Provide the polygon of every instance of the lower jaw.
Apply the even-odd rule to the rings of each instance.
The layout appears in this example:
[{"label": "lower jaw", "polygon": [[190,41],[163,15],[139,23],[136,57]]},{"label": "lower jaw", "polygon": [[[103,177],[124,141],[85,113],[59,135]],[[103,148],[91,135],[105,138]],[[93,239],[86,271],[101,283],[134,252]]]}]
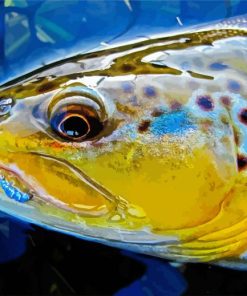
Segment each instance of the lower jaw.
[{"label": "lower jaw", "polygon": [[[0,165],[0,177],[4,178],[11,186],[23,194],[27,194],[34,202],[50,204],[63,210],[76,214],[82,214],[82,211],[74,209],[70,207],[64,203],[50,196],[44,194],[40,194],[31,184],[26,181],[27,180],[20,175],[14,168],[10,168],[6,166],[2,165]],[[83,215],[87,216],[86,214]]]},{"label": "lower jaw", "polygon": [[38,195],[35,191],[31,184],[28,184],[25,179],[20,176],[15,170],[3,165],[0,165],[0,176],[3,177],[6,181],[10,183],[19,190],[24,193],[26,193],[30,195],[31,196],[36,196]]}]

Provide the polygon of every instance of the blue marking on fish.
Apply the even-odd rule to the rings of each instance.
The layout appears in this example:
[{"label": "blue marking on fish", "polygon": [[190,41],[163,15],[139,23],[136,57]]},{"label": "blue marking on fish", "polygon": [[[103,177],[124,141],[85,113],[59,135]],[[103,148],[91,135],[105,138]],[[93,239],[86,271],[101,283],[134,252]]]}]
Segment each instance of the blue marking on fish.
[{"label": "blue marking on fish", "polygon": [[151,124],[150,129],[151,133],[156,136],[160,137],[166,134],[181,134],[190,129],[195,128],[193,124],[189,118],[187,112],[183,110],[179,110],[179,111],[169,113],[165,113],[159,117],[155,118]]},{"label": "blue marking on fish", "polygon": [[216,62],[214,64],[213,62],[210,66],[211,71],[212,70],[219,71],[224,70],[228,68],[228,65],[224,64],[225,63]]},{"label": "blue marking on fish", "polygon": [[1,177],[0,181],[0,185],[6,195],[7,196],[12,199],[19,202],[26,202],[30,200],[31,199],[31,195],[28,194],[21,191],[15,187],[10,183],[7,181],[6,181],[4,177]]}]

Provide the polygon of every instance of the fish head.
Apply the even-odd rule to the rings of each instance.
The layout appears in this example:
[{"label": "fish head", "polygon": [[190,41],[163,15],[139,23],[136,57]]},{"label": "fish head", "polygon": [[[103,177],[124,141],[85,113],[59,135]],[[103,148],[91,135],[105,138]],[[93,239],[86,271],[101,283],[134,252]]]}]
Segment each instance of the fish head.
[{"label": "fish head", "polygon": [[[232,130],[220,121],[213,122],[209,130],[210,122],[199,122],[196,107],[190,101],[185,104],[170,102],[165,97],[151,98],[159,91],[152,86],[144,86],[145,78],[137,79],[135,83],[131,79],[125,80],[109,79],[102,81],[98,87],[89,86],[82,82],[70,81],[52,91],[14,100],[5,97],[3,107],[12,111],[2,116],[1,129],[1,167],[16,174],[33,193],[33,203],[36,199],[44,202],[46,207],[54,206],[74,214],[100,226],[103,222],[113,227],[121,225],[127,229],[140,228],[146,224],[157,230],[163,230],[190,227],[206,221],[219,210],[219,205],[224,199],[232,184],[236,170],[236,162],[233,156],[233,145],[230,140],[218,141],[219,134],[231,136]],[[191,98],[196,101],[199,94]]]},{"label": "fish head", "polygon": [[[215,82],[198,79],[190,76],[174,74],[174,68],[166,75],[147,73],[131,69],[131,63],[122,62],[121,67],[114,72],[95,70],[99,57],[86,56],[85,60],[75,61],[52,67],[38,74],[1,89],[0,138],[0,170],[21,189],[31,192],[33,198],[25,205],[17,205],[15,201],[4,198],[3,208],[30,219],[30,221],[79,236],[151,254],[168,258],[183,258],[183,242],[188,243],[212,232],[228,226],[238,216],[230,212],[221,219],[222,212],[232,199],[233,193],[239,174],[236,149],[236,134],[229,105],[234,101],[239,102],[234,110],[244,103],[238,94],[225,91],[220,76]],[[188,259],[205,261],[220,257],[223,252],[218,252],[216,257],[210,257],[207,252],[201,256],[196,251],[188,249],[184,256]],[[84,73],[76,75],[63,72],[69,70],[72,64],[73,71],[83,65]],[[107,57],[105,63],[112,65],[116,59]],[[177,250],[177,242],[182,249]],[[244,214],[245,204],[241,210]]]}]

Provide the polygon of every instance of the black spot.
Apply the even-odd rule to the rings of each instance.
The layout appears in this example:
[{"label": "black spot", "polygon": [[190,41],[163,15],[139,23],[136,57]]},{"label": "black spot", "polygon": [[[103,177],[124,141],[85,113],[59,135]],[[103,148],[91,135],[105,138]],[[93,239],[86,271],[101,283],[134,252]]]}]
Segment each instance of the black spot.
[{"label": "black spot", "polygon": [[242,109],[238,116],[240,121],[244,124],[247,125],[247,109],[245,108],[243,109]]},{"label": "black spot", "polygon": [[164,111],[160,109],[157,109],[153,110],[153,112],[151,114],[152,117],[158,117],[164,114]]},{"label": "black spot", "polygon": [[152,67],[155,68],[161,68],[166,69],[167,67],[165,65],[152,63]]},{"label": "black spot", "polygon": [[47,82],[42,84],[38,86],[36,90],[38,91],[36,92],[44,93],[52,90],[56,88],[56,84],[55,83],[50,81],[51,82]]},{"label": "black spot", "polygon": [[242,155],[239,155],[237,159],[238,168],[240,171],[245,169],[246,167],[247,169],[247,157]]},{"label": "black spot", "polygon": [[90,53],[92,54],[88,54],[87,57],[88,58],[94,58],[98,57],[98,54],[94,53]]},{"label": "black spot", "polygon": [[210,96],[204,95],[206,96],[199,96],[197,99],[197,103],[201,109],[203,109],[205,111],[209,111],[213,110],[214,106],[213,102]]},{"label": "black spot", "polygon": [[149,121],[151,120],[143,120],[138,127],[138,131],[140,132],[144,132],[148,130],[149,127],[151,122]]},{"label": "black spot", "polygon": [[131,46],[132,49],[140,47],[145,45],[145,43],[138,43]]},{"label": "black spot", "polygon": [[122,67],[122,71],[125,72],[130,72],[135,70],[137,68],[133,65],[129,64],[123,64]]}]

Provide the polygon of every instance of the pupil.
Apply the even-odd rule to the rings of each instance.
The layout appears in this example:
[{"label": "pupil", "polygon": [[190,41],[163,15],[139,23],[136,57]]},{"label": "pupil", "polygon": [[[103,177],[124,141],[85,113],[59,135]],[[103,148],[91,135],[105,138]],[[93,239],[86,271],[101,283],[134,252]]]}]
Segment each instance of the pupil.
[{"label": "pupil", "polygon": [[83,136],[86,134],[87,134],[89,128],[86,122],[80,117],[76,116],[72,116],[65,120],[61,125],[61,130],[70,137],[78,138]]}]

